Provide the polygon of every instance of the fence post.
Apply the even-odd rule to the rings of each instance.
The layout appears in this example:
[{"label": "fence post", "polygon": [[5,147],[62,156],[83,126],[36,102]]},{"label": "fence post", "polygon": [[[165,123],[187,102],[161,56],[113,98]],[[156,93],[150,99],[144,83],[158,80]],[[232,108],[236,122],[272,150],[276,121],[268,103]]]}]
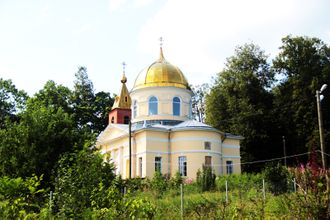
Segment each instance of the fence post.
[{"label": "fence post", "polygon": [[265,191],[265,180],[263,178],[263,200],[267,199],[266,198]]},{"label": "fence post", "polygon": [[226,203],[228,203],[228,183],[227,179],[225,183],[226,193]]},{"label": "fence post", "polygon": [[183,194],[183,185],[181,182],[180,186],[181,194],[181,220],[183,220],[184,211],[184,207]]},{"label": "fence post", "polygon": [[51,217],[52,209],[53,200],[52,202],[53,199],[53,193],[54,192],[50,191],[49,198],[49,218]]},{"label": "fence post", "polygon": [[293,181],[294,187],[294,192],[296,192],[297,191],[296,186],[297,186],[296,183],[296,179],[294,177]]}]

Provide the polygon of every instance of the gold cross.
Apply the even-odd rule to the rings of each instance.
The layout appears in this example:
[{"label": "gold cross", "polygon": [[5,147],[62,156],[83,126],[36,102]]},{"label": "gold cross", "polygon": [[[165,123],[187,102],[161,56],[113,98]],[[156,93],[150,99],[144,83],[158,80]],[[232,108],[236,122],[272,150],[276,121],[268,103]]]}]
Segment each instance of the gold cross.
[{"label": "gold cross", "polygon": [[162,37],[159,38],[160,43],[160,47],[164,46],[163,45],[163,41],[164,41]]}]

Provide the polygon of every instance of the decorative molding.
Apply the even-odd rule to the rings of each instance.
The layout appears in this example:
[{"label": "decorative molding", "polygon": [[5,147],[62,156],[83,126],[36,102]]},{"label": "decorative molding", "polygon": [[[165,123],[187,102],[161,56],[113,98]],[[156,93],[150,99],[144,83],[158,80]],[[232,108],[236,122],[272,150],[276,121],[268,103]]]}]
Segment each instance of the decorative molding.
[{"label": "decorative molding", "polygon": [[213,143],[221,143],[221,140],[220,139],[210,138],[200,138],[190,137],[192,138],[188,137],[183,137],[185,138],[175,138],[171,139],[172,144],[173,143],[175,142],[186,141],[199,141],[208,142],[206,141]]},{"label": "decorative molding", "polygon": [[228,155],[224,155],[221,157],[228,159],[239,159],[242,157],[240,156]]},{"label": "decorative molding", "polygon": [[227,144],[222,144],[222,147],[228,149],[240,149],[240,146],[239,145]]},{"label": "decorative molding", "polygon": [[[168,152],[157,151],[153,151],[147,150],[149,151],[144,151],[133,154],[131,155],[133,156],[145,154],[151,154],[162,155],[166,155],[170,154],[172,155],[181,154],[179,155],[190,153],[204,153],[209,155],[214,154],[221,156],[221,152],[208,150],[192,150],[176,151],[168,153]],[[130,156],[128,155],[124,155],[124,158],[128,158]]]},{"label": "decorative molding", "polygon": [[[211,142],[211,144],[212,146],[212,143],[216,143],[220,144],[221,142],[221,140],[220,139],[210,138],[201,138],[189,137],[186,137],[182,138],[173,138],[169,141],[172,143],[186,141],[196,141]],[[161,138],[147,137],[142,139],[146,141],[151,141],[167,143],[168,141],[168,139],[166,138]],[[139,139],[135,141],[137,142],[135,143],[143,142]]]}]

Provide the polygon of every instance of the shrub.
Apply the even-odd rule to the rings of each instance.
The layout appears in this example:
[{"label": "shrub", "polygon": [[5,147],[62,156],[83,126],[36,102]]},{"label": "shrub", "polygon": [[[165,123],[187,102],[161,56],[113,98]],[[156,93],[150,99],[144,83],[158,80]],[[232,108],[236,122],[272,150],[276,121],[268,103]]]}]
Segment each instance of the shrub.
[{"label": "shrub", "polygon": [[102,203],[102,200],[97,200],[94,195],[94,200],[92,200],[93,192],[99,188],[105,190],[114,185],[115,181],[114,167],[112,163],[104,162],[102,156],[91,152],[82,151],[77,153],[66,154],[59,160],[55,185],[55,211],[58,211],[61,216],[68,217],[81,217],[83,210],[92,206],[92,202]]},{"label": "shrub", "polygon": [[320,167],[316,162],[316,160],[311,160],[305,165],[300,165],[299,167],[290,169],[290,171],[293,175],[295,177],[298,188],[297,193],[288,196],[289,198],[285,199],[283,203],[287,206],[288,210],[298,215],[302,218],[309,219],[330,219],[330,200],[329,202],[330,192],[326,188],[326,179],[327,171]]},{"label": "shrub", "polygon": [[153,177],[150,183],[151,189],[152,189],[156,192],[158,197],[160,197],[166,190],[168,186],[166,185],[168,185],[166,180],[165,177],[162,176],[160,172],[155,172]]},{"label": "shrub", "polygon": [[289,173],[287,168],[283,166],[279,163],[271,163],[266,166],[266,167],[264,171],[265,182],[267,183],[268,189],[268,190],[276,195],[278,195],[287,192],[288,190]]},{"label": "shrub", "polygon": [[210,189],[214,189],[215,185],[215,180],[216,176],[215,175],[212,171],[211,167],[205,166],[203,166],[203,168],[202,172],[199,170],[198,169],[197,176],[197,184],[200,189],[202,192],[212,190]]},{"label": "shrub", "polygon": [[182,183],[183,183],[183,179],[179,171],[177,171],[174,176],[170,179],[170,186],[175,189],[179,188]]},{"label": "shrub", "polygon": [[31,216],[34,216],[39,212],[44,201],[43,194],[46,191],[40,187],[41,182],[43,176],[38,177],[34,175],[25,179],[19,178],[0,177],[0,218],[3,219],[31,218]]}]

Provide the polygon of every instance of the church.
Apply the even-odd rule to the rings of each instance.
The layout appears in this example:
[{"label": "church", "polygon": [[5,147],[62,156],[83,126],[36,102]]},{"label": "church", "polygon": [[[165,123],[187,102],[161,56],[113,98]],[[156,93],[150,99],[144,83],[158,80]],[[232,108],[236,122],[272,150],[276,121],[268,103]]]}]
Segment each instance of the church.
[{"label": "church", "polygon": [[129,92],[126,86],[127,79],[125,75],[125,69],[121,81],[122,85],[120,93],[115,99],[112,109],[109,114],[109,124],[102,133],[98,136],[96,146],[103,155],[109,154],[116,167],[116,173],[124,178],[147,177],[151,178],[156,171],[171,178],[178,172],[184,177],[194,179],[198,170],[205,166],[210,166],[216,175],[223,175],[241,172],[240,157],[240,142],[243,137],[221,131],[201,122],[194,120],[192,116],[192,103],[191,99],[193,94],[186,78],[179,68],[168,62],[164,57],[162,47],[160,47],[160,55],[158,59],[139,73],[136,78],[133,87]]}]

